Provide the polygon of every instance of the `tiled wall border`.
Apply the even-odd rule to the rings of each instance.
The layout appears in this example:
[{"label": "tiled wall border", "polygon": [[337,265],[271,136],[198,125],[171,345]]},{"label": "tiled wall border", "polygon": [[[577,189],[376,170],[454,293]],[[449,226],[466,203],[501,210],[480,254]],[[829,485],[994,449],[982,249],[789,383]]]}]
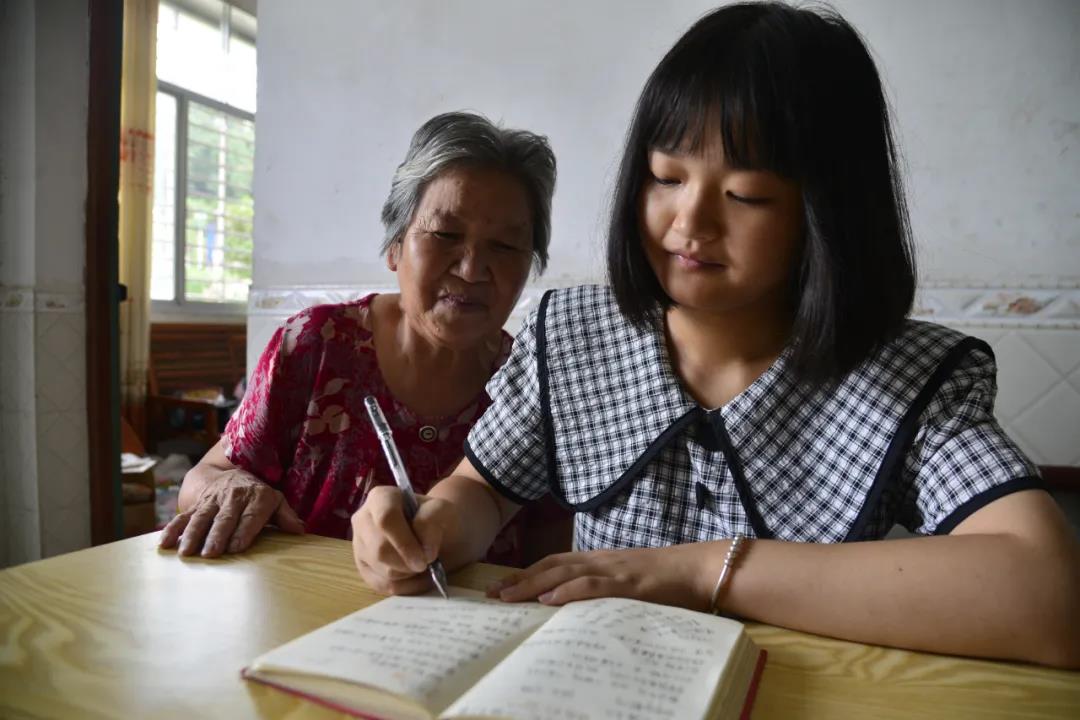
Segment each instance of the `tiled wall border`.
[{"label": "tiled wall border", "polygon": [[[999,286],[934,282],[922,284],[918,292],[912,316],[945,324],[985,328],[1080,329],[1080,283],[1057,283]],[[283,318],[315,304],[341,302],[357,298],[368,292],[395,292],[396,287],[375,284],[350,286],[288,286],[252,288],[248,304],[248,316],[271,316]],[[535,305],[547,286],[528,286],[511,315],[509,325],[516,326]]]},{"label": "tiled wall border", "polygon": [[[281,286],[251,289],[248,302],[246,363],[249,374],[255,367],[260,354],[278,326],[290,316],[306,308],[319,304],[348,302],[373,292],[384,293],[397,292],[397,286],[379,284],[349,286],[334,285],[318,286]],[[507,330],[512,333],[519,327],[529,312],[535,307],[546,288],[529,286],[524,290],[506,325]]]},{"label": "tiled wall border", "polygon": [[964,285],[942,282],[938,283],[925,283],[919,289],[913,314],[917,318],[932,320],[944,324],[986,328],[1080,329],[1080,283],[1054,283],[1011,286],[994,286]]},{"label": "tiled wall border", "polygon": [[83,293],[69,293],[42,291],[34,291],[34,306],[36,312],[59,313],[85,313],[85,298]]},{"label": "tiled wall border", "polygon": [[35,293],[34,289],[23,287],[0,287],[0,312],[12,313],[19,312],[31,312],[34,308],[34,301]]},{"label": "tiled wall border", "polygon": [[393,292],[397,289],[388,285],[364,285],[350,286],[328,285],[326,286],[280,286],[261,288],[252,287],[249,293],[247,312],[249,316],[271,315],[276,316],[288,316],[306,308],[318,304],[347,302],[370,292]]},{"label": "tiled wall border", "polygon": [[83,313],[85,309],[85,298],[84,293],[49,291],[45,291],[27,287],[0,287],[0,312],[15,312]]},{"label": "tiled wall border", "polygon": [[[249,294],[248,309],[248,316],[270,316],[284,319],[302,310],[317,304],[340,303],[360,298],[370,293],[392,293],[398,290],[396,286],[372,284],[351,286],[308,286],[252,288]],[[529,286],[523,292],[508,321],[509,326],[519,324],[538,301],[547,287],[535,287]]]}]

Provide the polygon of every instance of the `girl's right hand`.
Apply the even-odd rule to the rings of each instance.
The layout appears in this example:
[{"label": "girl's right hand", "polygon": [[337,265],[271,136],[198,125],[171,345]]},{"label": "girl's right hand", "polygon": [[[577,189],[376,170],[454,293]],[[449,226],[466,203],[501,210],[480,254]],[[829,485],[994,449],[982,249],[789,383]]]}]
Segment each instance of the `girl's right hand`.
[{"label": "girl's right hand", "polygon": [[427,591],[432,585],[427,566],[439,556],[444,537],[456,527],[458,520],[457,510],[453,504],[442,499],[417,495],[419,509],[411,524],[405,518],[401,491],[395,486],[380,486],[372,489],[361,507],[352,517],[352,545],[355,563],[362,579],[378,593],[399,595],[416,594]]}]

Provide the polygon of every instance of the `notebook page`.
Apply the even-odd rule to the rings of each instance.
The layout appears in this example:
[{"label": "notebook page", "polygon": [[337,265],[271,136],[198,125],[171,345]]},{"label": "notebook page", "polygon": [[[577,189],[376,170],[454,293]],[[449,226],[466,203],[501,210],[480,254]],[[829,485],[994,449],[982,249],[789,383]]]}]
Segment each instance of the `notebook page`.
[{"label": "notebook page", "polygon": [[682,720],[704,716],[729,656],[743,627],[737,622],[688,610],[617,598],[570,603],[440,716],[446,718],[470,716],[506,716],[554,720],[631,719],[637,718]]},{"label": "notebook page", "polygon": [[391,597],[316,630],[263,655],[253,663],[251,670],[315,675],[371,686],[412,698],[437,713],[510,652],[514,646],[554,613],[554,609],[534,604],[508,604],[486,598],[477,592],[454,587],[449,601],[437,595]]}]

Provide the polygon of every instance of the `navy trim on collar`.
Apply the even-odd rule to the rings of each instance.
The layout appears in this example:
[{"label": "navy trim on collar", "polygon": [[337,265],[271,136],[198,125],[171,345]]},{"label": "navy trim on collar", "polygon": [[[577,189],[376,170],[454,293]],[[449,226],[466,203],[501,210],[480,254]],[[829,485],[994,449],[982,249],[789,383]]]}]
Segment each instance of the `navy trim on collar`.
[{"label": "navy trim on collar", "polygon": [[556,501],[564,508],[578,512],[592,510],[611,501],[666,447],[669,442],[694,420],[696,407],[677,384],[669,384],[664,345],[653,332],[625,329],[628,334],[616,340],[619,350],[650,358],[645,366],[653,376],[642,381],[616,387],[608,385],[609,395],[597,396],[596,403],[611,403],[629,423],[635,423],[634,442],[623,446],[625,464],[614,463],[579,470],[595,479],[611,479],[594,483],[589,492],[569,493],[564,465],[575,444],[592,435],[590,427],[574,426],[574,414],[552,412],[582,398],[573,394],[581,384],[580,375],[606,379],[607,366],[604,360],[585,354],[590,343],[609,342],[608,337],[595,332],[612,324],[621,328],[622,319],[613,300],[604,304],[595,318],[574,313],[574,329],[559,325],[560,336],[556,338],[548,332],[553,317],[564,317],[577,300],[571,296],[583,292],[608,291],[597,288],[583,288],[566,291],[547,291],[542,298],[536,312],[535,335],[540,414],[545,446],[547,485]]},{"label": "navy trim on collar", "polygon": [[696,418],[700,411],[697,407],[691,408],[680,417],[651,442],[642,454],[605,490],[583,502],[573,503],[568,500],[558,481],[557,467],[556,436],[551,413],[547,361],[546,317],[548,304],[552,291],[548,290],[543,295],[538,307],[536,321],[536,349],[541,413],[546,448],[545,452],[549,490],[559,505],[568,510],[578,512],[592,510],[605,504],[624,489],[654,458],[667,444],[674,437]]},{"label": "navy trim on collar", "polygon": [[762,539],[770,539],[774,536],[767,526],[754,501],[752,492],[744,474],[742,464],[738,454],[732,443],[720,410],[706,414],[720,442],[721,448],[727,460],[740,501],[757,538]]}]

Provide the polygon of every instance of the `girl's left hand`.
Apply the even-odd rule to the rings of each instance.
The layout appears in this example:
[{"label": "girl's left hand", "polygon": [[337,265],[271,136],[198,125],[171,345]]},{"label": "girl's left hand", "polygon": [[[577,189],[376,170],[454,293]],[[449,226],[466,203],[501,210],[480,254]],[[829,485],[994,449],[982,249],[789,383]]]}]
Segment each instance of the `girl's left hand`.
[{"label": "girl's left hand", "polygon": [[565,553],[548,556],[527,568],[507,576],[487,589],[487,595],[510,602],[536,599],[547,605],[562,605],[572,601],[601,597],[628,597],[668,605],[707,611],[715,579],[711,570],[714,564],[718,572],[727,548],[727,541],[678,545],[660,548],[644,548]]}]

